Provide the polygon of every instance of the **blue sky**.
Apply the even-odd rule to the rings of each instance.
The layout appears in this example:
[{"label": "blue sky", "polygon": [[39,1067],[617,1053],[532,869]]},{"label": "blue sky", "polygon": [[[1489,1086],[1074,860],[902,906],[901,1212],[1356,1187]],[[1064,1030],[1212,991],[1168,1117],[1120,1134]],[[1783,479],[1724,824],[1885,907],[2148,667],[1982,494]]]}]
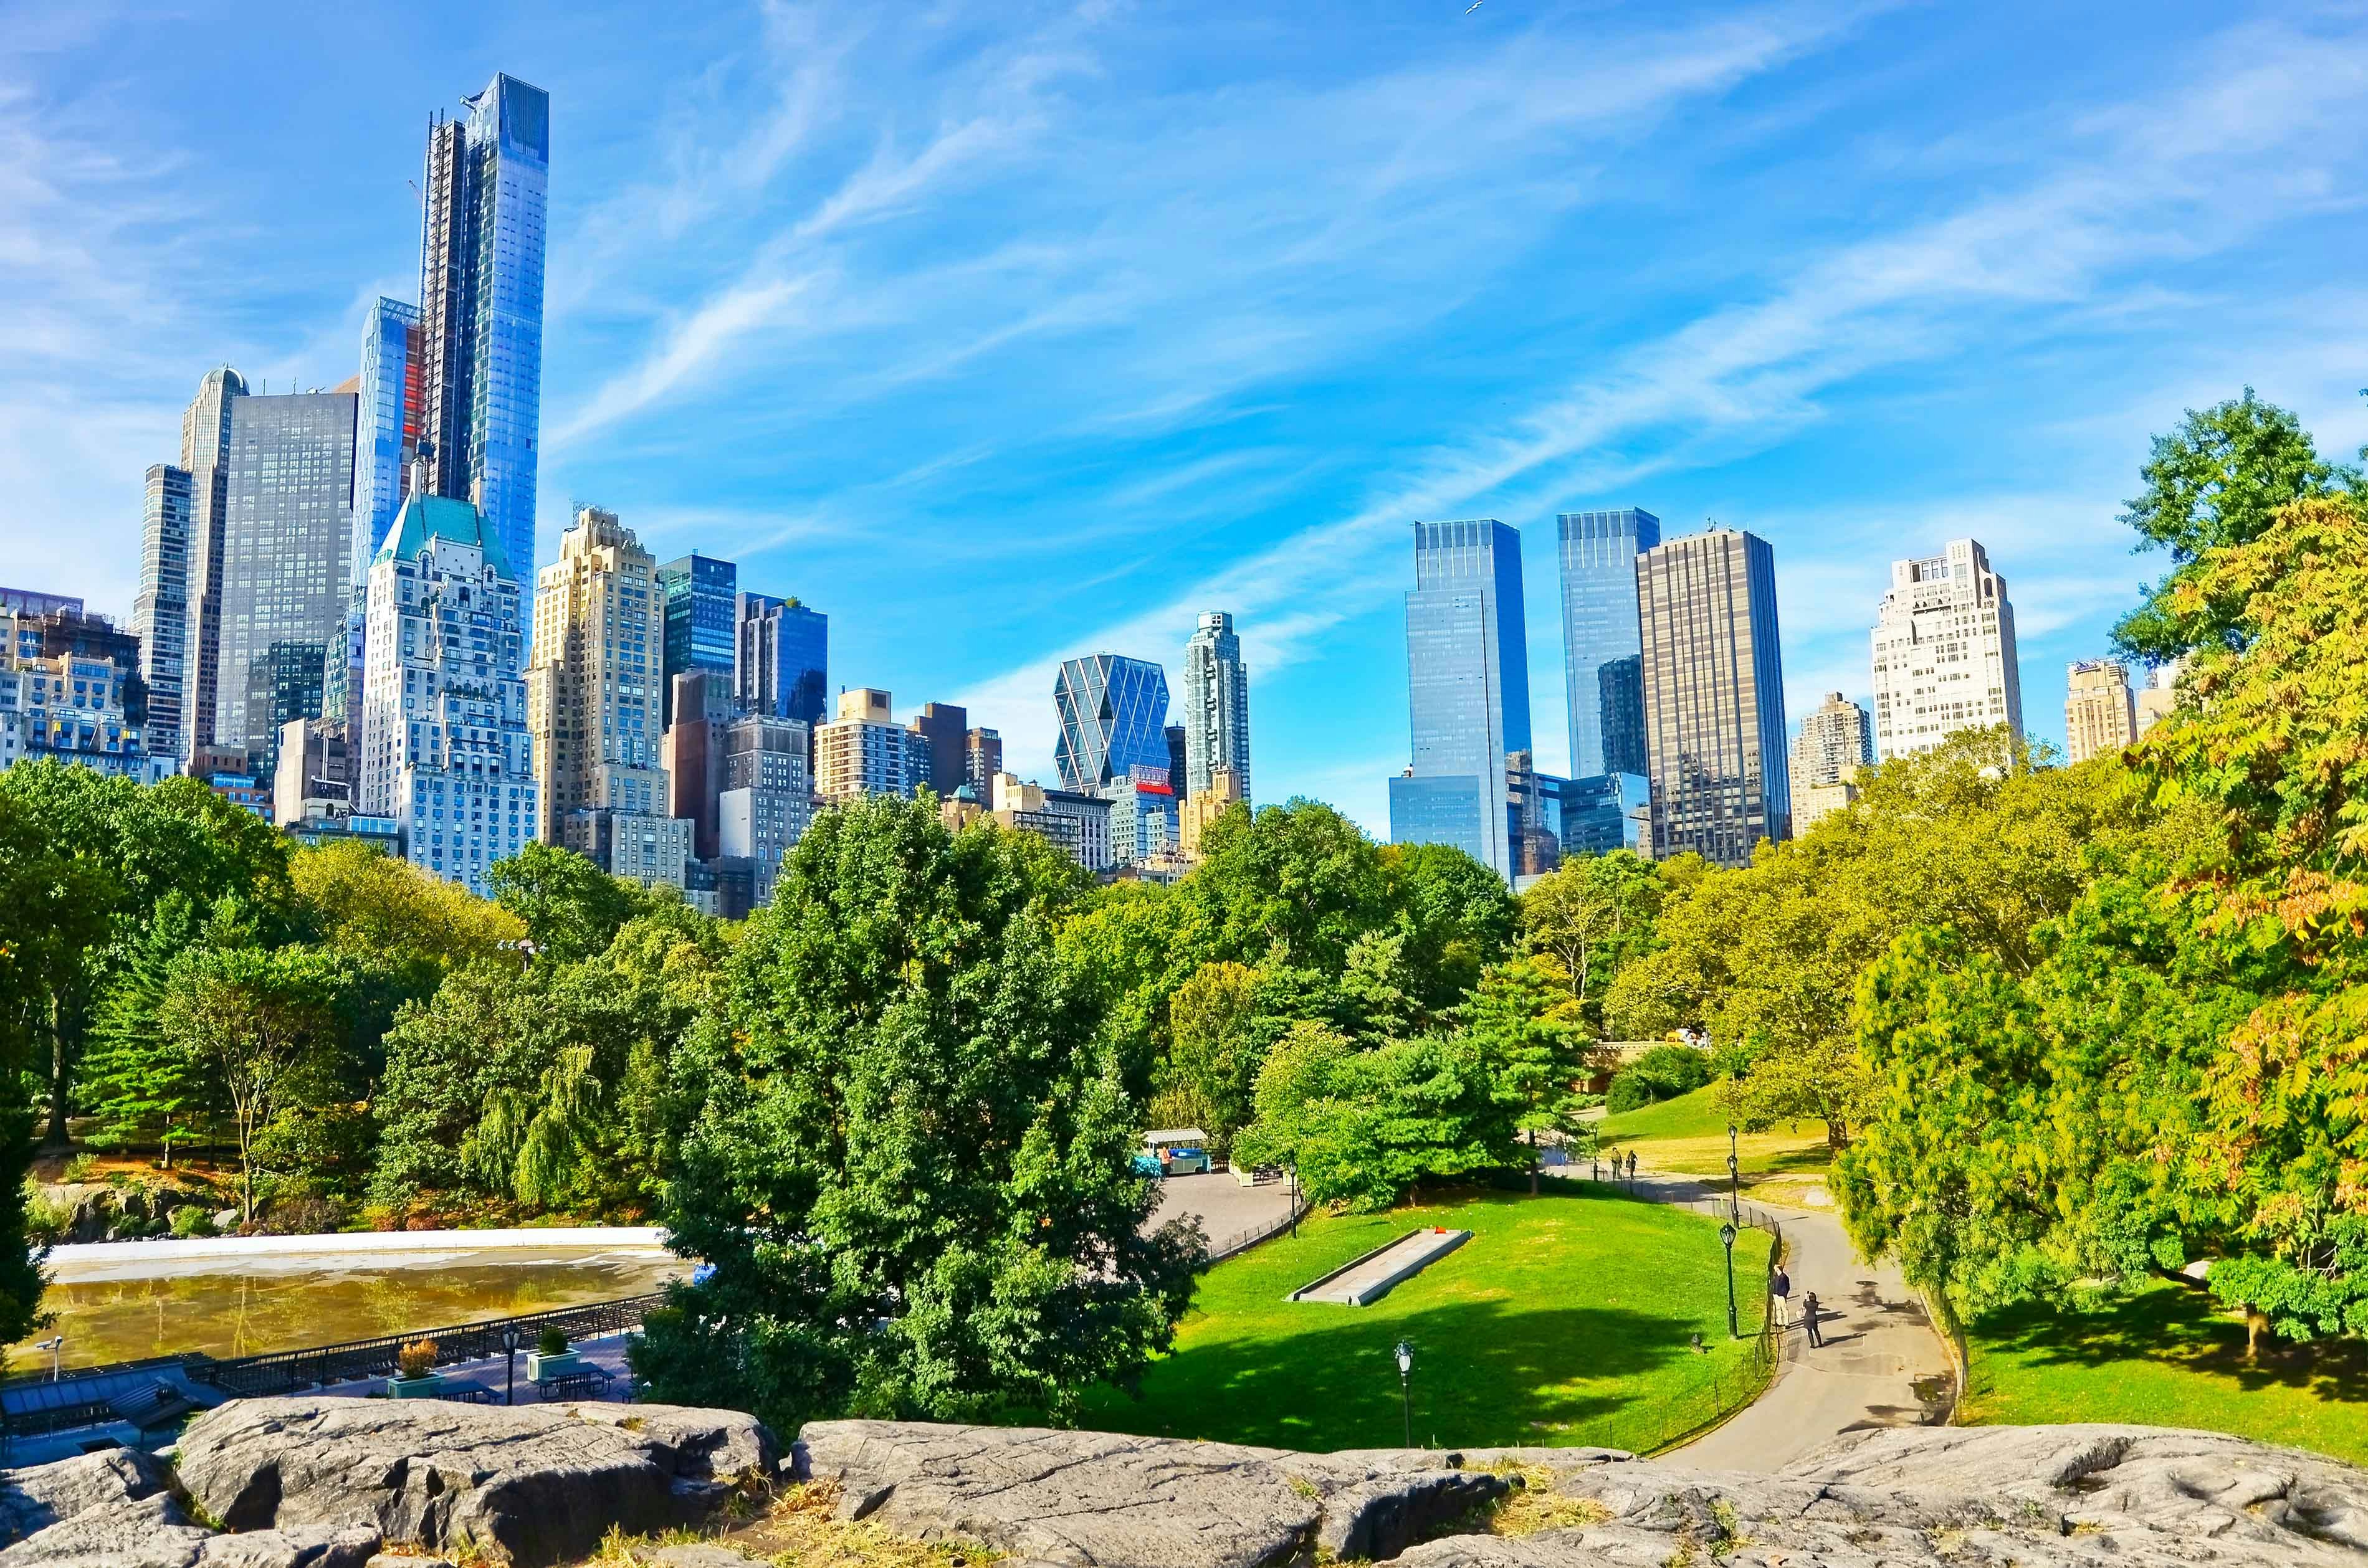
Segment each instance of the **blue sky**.
[{"label": "blue sky", "polygon": [[204,369],[225,359],[279,391],[353,374],[367,301],[416,295],[416,178],[424,122],[503,68],[553,95],[541,554],[549,560],[573,498],[615,508],[662,557],[695,547],[739,560],[744,587],[798,595],[832,616],[832,680],[970,705],[1024,770],[1050,777],[1053,664],[1102,647],[1179,665],[1198,610],[1235,610],[1249,651],[1257,793],[1319,795],[1385,832],[1385,781],[1407,753],[1402,610],[1413,519],[1492,516],[1523,528],[1539,760],[1558,768],[1565,748],[1553,513],[1637,504],[1683,531],[1710,517],[1763,534],[1776,550],[1790,712],[1868,687],[1866,634],[1891,561],[1969,532],[1986,542],[2017,604],[2029,727],[2060,740],[2064,676],[2161,562],[2132,556],[2116,516],[2153,432],[2250,382],[2346,455],[2368,437],[2368,300],[2361,277],[2368,13],[2359,6],[1784,4],[1759,6],[1416,3],[553,6],[11,6],[0,51],[0,581],[131,606],[143,467],[176,455],[178,413]]}]

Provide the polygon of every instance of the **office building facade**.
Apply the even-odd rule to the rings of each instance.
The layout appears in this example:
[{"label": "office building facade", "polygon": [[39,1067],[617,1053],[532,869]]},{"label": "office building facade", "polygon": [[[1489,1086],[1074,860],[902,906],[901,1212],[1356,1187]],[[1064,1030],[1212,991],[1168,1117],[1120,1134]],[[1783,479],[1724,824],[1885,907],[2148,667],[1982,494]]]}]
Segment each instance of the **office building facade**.
[{"label": "office building facade", "polygon": [[2134,692],[2134,713],[2135,733],[2141,737],[2169,716],[2178,706],[2178,683],[2185,673],[2188,661],[2183,656],[2152,669],[2148,686]]},{"label": "office building facade", "polygon": [[2127,667],[2118,660],[2103,659],[2074,663],[2069,666],[2066,714],[2067,764],[2077,765],[2093,757],[2118,752],[2135,743],[2138,733],[2135,699]]},{"label": "office building facade", "polygon": [[427,445],[430,493],[473,502],[484,515],[504,557],[524,574],[534,561],[550,113],[547,92],[500,74],[484,91],[466,99],[466,119],[437,121],[430,127],[424,178],[419,324],[421,437]]},{"label": "office building facade", "polygon": [[2019,742],[2023,730],[2013,612],[2004,580],[1992,568],[1979,541],[1964,539],[1949,541],[1940,556],[1893,562],[1891,586],[1883,599],[1872,635],[1874,749],[1883,761],[1931,750],[1951,734],[1970,729],[2005,725]]},{"label": "office building facade", "polygon": [[1185,748],[1182,792],[1187,799],[1211,789],[1215,768],[1230,769],[1242,800],[1249,800],[1250,772],[1249,702],[1247,669],[1231,613],[1223,611],[1202,612],[1196,631],[1187,645],[1183,669],[1182,711]]},{"label": "office building facade", "polygon": [[814,795],[808,766],[812,741],[807,724],[768,715],[746,715],[724,725],[720,744],[720,784],[717,809],[720,859],[748,863],[751,903],[762,905],[770,903],[784,856],[795,846],[812,823]]},{"label": "office building facade", "polygon": [[717,671],[727,684],[733,679],[737,652],[737,591],[736,564],[694,552],[659,565],[656,570],[664,608],[664,683],[661,699],[663,722],[672,723],[673,678],[691,671]]},{"label": "office building facade", "polygon": [[965,736],[964,779],[983,804],[991,801],[995,777],[1003,771],[1003,748],[998,731],[986,728],[972,728]]},{"label": "office building facade", "polygon": [[1202,841],[1209,829],[1233,807],[1246,802],[1238,781],[1231,767],[1222,765],[1212,768],[1207,787],[1185,798],[1179,804],[1178,848],[1187,860],[1197,860],[1202,853]]},{"label": "office building facade", "polygon": [[1651,789],[1645,776],[1623,772],[1566,779],[1544,779],[1545,794],[1554,808],[1551,824],[1558,835],[1564,858],[1623,850],[1649,858],[1652,852]]},{"label": "office building facade", "polygon": [[737,649],[734,665],[738,703],[742,710],[817,725],[834,717],[828,695],[827,618],[796,600],[745,592],[736,597]]},{"label": "office building facade", "polygon": [[1007,829],[1034,833],[1053,843],[1087,872],[1100,874],[1114,868],[1111,827],[1112,801],[1079,791],[1047,789],[1008,773],[998,773],[993,781],[993,817]]},{"label": "office building facade", "polygon": [[321,717],[327,647],[348,621],[350,574],[349,531],[357,398],[352,392],[312,392],[232,399],[225,514],[217,571],[219,623],[212,717],[214,744],[245,748],[255,771],[269,777],[280,728],[293,719]]},{"label": "office building facade", "polygon": [[192,474],[185,468],[158,463],[146,470],[139,584],[131,628],[140,645],[140,672],[148,698],[142,744],[151,756],[178,756],[181,749],[188,619],[189,544],[193,513]]},{"label": "office building facade", "polygon": [[1642,643],[1636,589],[1636,557],[1660,543],[1660,520],[1651,513],[1631,508],[1560,513],[1557,528],[1571,775],[1579,778],[1647,772],[1642,685]]},{"label": "office building facade", "polygon": [[298,719],[282,726],[273,785],[273,823],[284,829],[352,814],[353,752],[345,724],[324,719]]},{"label": "office building facade", "polygon": [[1405,774],[1390,781],[1392,840],[1453,844],[1510,881],[1515,873],[1507,770],[1508,754],[1531,750],[1519,532],[1498,521],[1484,519],[1415,524],[1417,587],[1406,598],[1412,762]]},{"label": "office building facade", "polygon": [[489,870],[536,836],[541,804],[524,666],[527,638],[524,597],[489,519],[468,503],[420,493],[409,497],[372,565],[367,590],[367,649],[355,793],[358,814],[394,819],[403,858],[431,875],[489,896]]},{"label": "office building facade", "polygon": [[[681,824],[682,853],[675,854],[673,827],[659,831],[647,824],[670,822],[658,692],[663,668],[663,616],[654,559],[615,514],[586,506],[562,539],[560,559],[541,570],[533,608],[533,655],[528,676],[528,703],[540,797],[539,837],[584,852],[617,874],[639,876],[648,865],[674,866],[689,858],[689,824]],[[620,870],[609,858],[620,844],[632,870]]]},{"label": "office building facade", "polygon": [[1748,866],[1760,838],[1782,840],[1792,832],[1782,667],[1772,552],[1765,540],[1747,532],[1722,528],[1666,541],[1640,554],[1635,565],[1642,640],[1642,676],[1656,858],[1691,851],[1724,867]]},{"label": "office building facade", "polygon": [[43,758],[150,782],[170,774],[172,755],[153,758],[146,746],[144,690],[137,640],[105,618],[84,612],[79,599],[0,590],[0,768]]},{"label": "office building facade", "polygon": [[666,681],[672,721],[665,728],[661,758],[667,780],[667,816],[692,824],[692,856],[702,861],[718,858],[717,796],[722,788],[722,733],[735,714],[729,672],[698,669],[675,675]]},{"label": "office building facade", "polygon": [[220,663],[222,570],[228,498],[231,427],[235,403],[247,394],[246,383],[237,370],[223,366],[207,374],[183,416],[179,468],[189,474],[190,507],[186,591],[188,628],[184,640],[181,756],[195,757],[198,748],[216,743],[215,710]]},{"label": "office building facade", "polygon": [[350,540],[352,579],[366,595],[368,575],[409,494],[421,440],[423,404],[420,311],[416,306],[381,296],[366,316],[358,383]]},{"label": "office building facade", "polygon": [[1155,663],[1106,652],[1064,661],[1057,674],[1053,694],[1058,727],[1054,761],[1064,789],[1088,793],[1129,778],[1138,767],[1155,768],[1164,778],[1170,763],[1166,731],[1169,693],[1163,667]]}]

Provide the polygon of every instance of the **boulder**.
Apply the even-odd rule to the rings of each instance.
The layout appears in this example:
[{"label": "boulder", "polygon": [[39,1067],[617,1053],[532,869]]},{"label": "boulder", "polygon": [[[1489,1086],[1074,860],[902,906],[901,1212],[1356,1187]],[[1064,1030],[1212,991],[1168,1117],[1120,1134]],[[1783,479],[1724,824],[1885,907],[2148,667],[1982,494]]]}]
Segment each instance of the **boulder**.
[{"label": "boulder", "polygon": [[[1852,1435],[1773,1476],[1700,1471],[1606,1449],[1370,1450],[1320,1455],[1146,1437],[870,1422],[809,1425],[793,1452],[795,1474],[838,1483],[840,1512],[918,1539],[974,1538],[1028,1562],[1086,1568],[1264,1568],[1300,1555],[1395,1561],[1407,1568],[1662,1568],[1672,1562],[1813,1568],[2203,1568],[2368,1564],[2368,1473],[2330,1460],[2215,1435],[2130,1426],[1876,1429]],[[1518,1471],[1545,1471],[1556,1496],[1595,1503],[1602,1522],[1520,1537],[1492,1535],[1479,1506],[1504,1494]]]},{"label": "boulder", "polygon": [[797,1475],[837,1483],[841,1517],[871,1520],[891,1532],[926,1540],[972,1538],[1029,1562],[1075,1568],[1255,1568],[1288,1562],[1312,1547],[1319,1513],[1316,1486],[1304,1479],[1298,1485],[1261,1450],[1227,1445],[1078,1432],[861,1421],[809,1423],[793,1459]]},{"label": "boulder", "polygon": [[611,1528],[644,1534],[700,1521],[746,1470],[770,1475],[779,1448],[759,1423],[736,1413],[662,1406],[491,1406],[313,1396],[231,1402],[193,1421],[177,1444],[180,1483],[209,1512],[237,1531],[366,1523],[392,1542],[488,1551],[527,1568],[588,1554]]},{"label": "boulder", "polygon": [[119,1449],[0,1474],[0,1568],[363,1568],[381,1544],[375,1528],[356,1526],[222,1535],[193,1523],[167,1487],[167,1476],[160,1462],[142,1452]]}]

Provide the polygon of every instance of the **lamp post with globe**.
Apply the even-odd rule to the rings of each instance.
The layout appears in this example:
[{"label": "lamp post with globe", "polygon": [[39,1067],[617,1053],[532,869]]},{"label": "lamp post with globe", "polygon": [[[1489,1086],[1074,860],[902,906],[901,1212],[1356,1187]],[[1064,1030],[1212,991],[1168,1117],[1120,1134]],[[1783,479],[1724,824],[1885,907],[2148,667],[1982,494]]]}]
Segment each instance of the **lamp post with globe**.
[{"label": "lamp post with globe", "polygon": [[1739,1338],[1738,1323],[1733,1266],[1732,1250],[1738,1234],[1736,1225],[1730,1221],[1720,1226],[1719,1236],[1725,1250],[1726,1267],[1727,1302],[1730,1339]]},{"label": "lamp post with globe", "polygon": [[1401,1377],[1402,1398],[1405,1424],[1406,1448],[1414,1448],[1411,1426],[1410,1376],[1412,1355],[1410,1346],[1402,1339],[1395,1345],[1394,1353]]}]

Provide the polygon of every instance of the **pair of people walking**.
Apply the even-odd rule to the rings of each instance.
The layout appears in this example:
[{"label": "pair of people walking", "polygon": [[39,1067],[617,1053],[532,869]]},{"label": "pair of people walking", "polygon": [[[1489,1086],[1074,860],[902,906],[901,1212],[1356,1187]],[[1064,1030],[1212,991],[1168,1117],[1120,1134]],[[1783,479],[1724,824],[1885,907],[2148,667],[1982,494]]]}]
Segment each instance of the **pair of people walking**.
[{"label": "pair of people walking", "polygon": [[[1789,1330],[1792,1326],[1792,1283],[1788,1272],[1780,1266],[1771,1283],[1771,1289],[1779,1329]],[[1803,1305],[1803,1323],[1811,1347],[1821,1347],[1823,1343],[1820,1326],[1820,1310],[1816,1295],[1813,1291],[1805,1293]]]}]

